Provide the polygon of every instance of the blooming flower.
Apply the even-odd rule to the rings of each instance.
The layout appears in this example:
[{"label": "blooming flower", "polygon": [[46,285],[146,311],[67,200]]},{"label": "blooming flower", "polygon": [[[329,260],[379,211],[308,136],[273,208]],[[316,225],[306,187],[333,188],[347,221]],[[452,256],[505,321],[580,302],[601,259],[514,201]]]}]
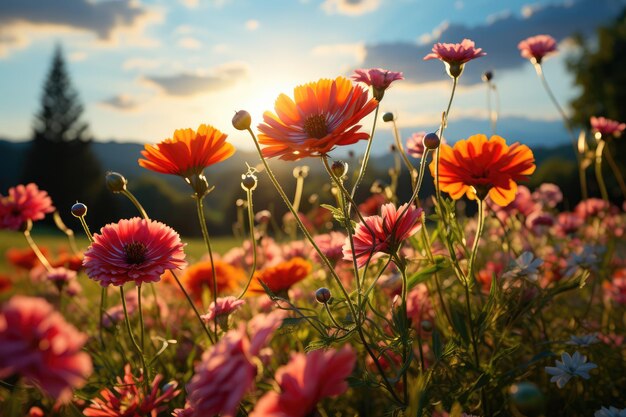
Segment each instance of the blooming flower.
[{"label": "blooming flower", "polygon": [[19,185],[12,187],[8,190],[8,196],[2,196],[0,193],[0,229],[18,230],[27,220],[34,221],[43,219],[46,213],[54,212],[54,208],[51,200],[46,191],[40,190],[35,183],[30,183],[26,185]]},{"label": "blooming flower", "polygon": [[359,132],[360,127],[357,123],[376,108],[378,103],[375,99],[368,100],[368,94],[366,90],[343,77],[339,77],[334,80],[325,79],[299,86],[294,89],[294,101],[283,93],[277,98],[275,106],[276,114],[267,111],[263,114],[264,122],[258,126],[260,133],[258,137],[260,144],[264,146],[262,152],[265,157],[279,157],[285,160],[297,160],[305,157],[326,155],[337,146],[347,145],[370,138],[367,133]]},{"label": "blooming flower", "polygon": [[599,342],[599,339],[597,338],[597,334],[593,333],[595,334],[590,334],[581,336],[571,335],[570,340],[566,343],[570,345],[574,345],[582,347],[587,347],[591,345]]},{"label": "blooming flower", "polygon": [[408,292],[406,303],[407,316],[411,321],[411,325],[420,332],[422,331],[421,323],[425,320],[433,321],[434,315],[434,309],[431,301],[429,295],[428,287],[424,283],[420,283]]},{"label": "blooming flower", "polygon": [[[340,232],[332,231],[329,233],[314,236],[314,241],[324,255],[330,260],[336,262],[342,259],[343,255],[343,246],[346,236]],[[315,259],[319,259],[319,256],[316,251],[313,255]]]},{"label": "blooming flower", "polygon": [[406,150],[409,155],[417,159],[422,158],[425,150],[423,142],[423,139],[427,132],[422,131],[420,132],[414,133],[408,138],[406,144]]},{"label": "blooming flower", "polygon": [[222,161],[228,158],[234,154],[235,148],[230,144],[226,142],[227,135],[210,125],[201,124],[196,131],[192,129],[185,129],[175,130],[172,138],[168,138],[156,145],[146,144],[142,154],[145,159],[138,159],[139,166],[161,173],[176,175],[186,178],[202,174],[204,168]]},{"label": "blooming flower", "polygon": [[540,203],[544,206],[552,208],[556,207],[563,199],[563,194],[558,185],[550,183],[542,183],[532,194],[532,198]]},{"label": "blooming flower", "polygon": [[275,294],[285,293],[291,286],[309,276],[312,270],[311,262],[299,257],[294,257],[287,261],[282,262],[274,266],[267,267],[257,272],[248,290],[251,293],[263,294],[265,292],[260,283],[261,282],[271,290]]},{"label": "blooming flower", "polygon": [[200,316],[205,323],[211,323],[217,315],[218,319],[220,317],[228,316],[232,313],[239,309],[246,302],[244,301],[232,296],[224,297],[217,298],[217,306],[215,302],[213,302],[210,304],[208,313]]},{"label": "blooming flower", "polygon": [[603,286],[605,297],[606,299],[611,300],[618,304],[626,305],[626,269],[618,269],[612,276],[610,280],[603,282]]},{"label": "blooming flower", "polygon": [[62,267],[54,268],[46,273],[46,279],[54,284],[60,291],[63,287],[67,285],[76,278],[76,272],[69,269]]},{"label": "blooming flower", "polygon": [[596,135],[596,138],[600,138],[610,136],[614,136],[619,137],[626,128],[626,123],[621,123],[614,120],[609,119],[602,117],[591,117],[590,122],[592,130]]},{"label": "blooming flower", "polygon": [[128,363],[124,368],[125,373],[123,378],[117,377],[117,383],[114,389],[105,388],[99,392],[99,396],[91,400],[91,404],[83,412],[86,417],[123,417],[146,416],[156,417],[161,412],[168,408],[165,404],[177,396],[180,392],[177,388],[178,384],[173,380],[162,387],[158,387],[163,379],[163,375],[157,374],[151,383],[149,394],[145,394],[142,388],[144,375],[136,379],[132,374],[130,365]]},{"label": "blooming flower", "polygon": [[601,407],[602,408],[594,413],[594,417],[626,417],[626,408],[624,409],[617,409],[616,407],[610,406],[609,408]]},{"label": "blooming flower", "polygon": [[596,271],[600,262],[600,254],[606,250],[602,247],[589,245],[584,245],[581,251],[577,253],[573,253],[567,258],[565,276],[572,276],[580,269],[592,271]]},{"label": "blooming flower", "polygon": [[406,203],[396,209],[395,204],[388,203],[381,206],[381,216],[370,216],[364,218],[365,223],[359,223],[356,227],[353,237],[354,247],[354,253],[347,238],[343,247],[344,259],[349,260],[356,255],[358,267],[362,267],[366,264],[369,258],[379,253],[395,254],[402,242],[417,232],[421,226],[422,209]]},{"label": "blooming flower", "polygon": [[378,101],[382,100],[385,90],[395,81],[404,79],[402,72],[395,72],[386,70],[379,68],[373,68],[371,69],[356,69],[354,74],[350,77],[355,81],[364,83],[373,88],[374,96]]},{"label": "blooming flower", "polygon": [[529,60],[534,64],[541,64],[542,59],[547,55],[557,52],[557,45],[555,39],[548,35],[538,35],[527,38],[518,44],[518,48],[521,52],[521,56]]},{"label": "blooming flower", "polygon": [[590,379],[589,371],[598,367],[595,363],[587,362],[587,357],[577,351],[571,356],[565,352],[561,355],[562,361],[556,360],[556,367],[545,367],[545,371],[550,375],[553,375],[549,382],[556,382],[557,388],[563,388],[572,377],[578,376],[584,379]]},{"label": "blooming flower", "polygon": [[86,251],[83,262],[87,275],[104,287],[111,285],[120,286],[127,282],[133,281],[138,284],[145,282],[158,282],[165,269],[180,269],[186,265],[184,258],[183,245],[178,234],[174,230],[160,222],[135,217],[131,219],[123,219],[115,224],[108,224],[101,229],[100,234],[94,234],[94,241]]},{"label": "blooming flower", "polygon": [[270,391],[261,398],[250,415],[250,417],[304,417],[310,414],[321,399],[343,394],[349,386],[345,380],[352,372],[356,361],[356,353],[347,345],[340,350],[316,350],[305,355],[301,353],[294,354],[288,364],[278,369],[275,377],[281,392]]},{"label": "blooming flower", "polygon": [[448,74],[453,78],[458,78],[464,70],[464,64],[472,60],[486,55],[481,48],[475,48],[475,43],[469,39],[465,39],[460,43],[438,43],[433,46],[432,52],[424,57],[424,60],[438,59],[445,63]]},{"label": "blooming flower", "polygon": [[92,371],[92,363],[89,355],[81,350],[88,337],[69,324],[45,299],[15,295],[0,309],[0,380],[16,374],[30,383],[36,384],[51,396],[63,401],[70,400],[72,393],[72,389],[82,387]]},{"label": "blooming flower", "polygon": [[[42,266],[35,252],[29,247],[23,249],[19,248],[10,248],[6,250],[5,255],[7,262],[17,268],[23,268],[21,269],[31,270],[38,266]],[[39,249],[46,258],[48,254],[48,249],[44,247],[40,247]]]},{"label": "blooming flower", "polygon": [[[502,137],[495,135],[488,139],[484,134],[478,134],[459,141],[452,147],[443,143],[440,148],[439,183],[441,190],[447,192],[454,199],[460,199],[464,194],[471,199],[483,199],[488,195],[496,205],[505,206],[515,199],[518,181],[524,180],[535,171],[534,157],[532,151],[526,146],[516,142],[509,147]],[[430,165],[431,174],[435,177],[435,169],[436,161],[433,160]]]},{"label": "blooming flower", "polygon": [[530,281],[537,281],[539,273],[539,267],[544,263],[540,258],[535,258],[532,252],[524,252],[509,265],[509,270],[502,275],[502,279],[524,278]]},{"label": "blooming flower", "polygon": [[203,260],[189,266],[183,273],[182,280],[192,296],[198,301],[202,301],[202,294],[205,289],[213,292],[213,268],[215,268],[215,274],[217,282],[217,293],[231,292],[237,290],[246,278],[244,271],[221,260],[215,259],[212,264],[209,260]]}]

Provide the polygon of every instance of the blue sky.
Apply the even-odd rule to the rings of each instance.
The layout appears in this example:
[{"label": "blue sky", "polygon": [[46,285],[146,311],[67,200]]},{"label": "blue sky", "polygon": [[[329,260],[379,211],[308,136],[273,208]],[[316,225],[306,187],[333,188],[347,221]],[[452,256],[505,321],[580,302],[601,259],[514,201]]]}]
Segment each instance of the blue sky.
[{"label": "blue sky", "polygon": [[291,93],[295,85],[325,77],[349,75],[354,68],[373,67],[404,71],[407,80],[395,83],[381,104],[381,110],[395,112],[404,137],[417,130],[433,130],[446,104],[451,84],[439,61],[421,61],[436,41],[459,42],[465,37],[472,39],[489,55],[468,64],[451,115],[450,140],[489,131],[486,115],[486,89],[479,79],[483,71],[493,69],[500,96],[502,121],[498,133],[529,144],[567,140],[556,113],[545,95],[531,65],[520,56],[515,45],[524,38],[541,33],[552,34],[559,42],[560,54],[545,61],[545,72],[562,104],[577,94],[565,69],[565,57],[574,52],[566,39],[576,30],[591,34],[596,26],[608,23],[625,6],[622,0],[527,1],[473,0],[142,0],[3,0],[0,4],[0,137],[19,139],[29,138],[33,114],[38,110],[41,88],[56,43],[62,43],[73,81],[86,108],[85,117],[96,140],[157,142],[172,135],[173,130],[208,123],[229,134],[238,146],[249,146],[248,139],[229,125],[235,110],[248,109],[258,124],[263,110],[271,110],[279,92]]}]

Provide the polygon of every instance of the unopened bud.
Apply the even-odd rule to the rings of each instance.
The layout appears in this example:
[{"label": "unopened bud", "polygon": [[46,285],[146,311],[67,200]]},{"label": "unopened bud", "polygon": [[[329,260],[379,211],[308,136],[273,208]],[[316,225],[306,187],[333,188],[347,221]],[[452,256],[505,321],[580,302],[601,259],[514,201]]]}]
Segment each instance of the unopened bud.
[{"label": "unopened bud", "polygon": [[429,133],[425,135],[423,139],[423,143],[426,148],[430,150],[434,150],[438,148],[440,144],[441,141],[439,137],[436,133]]},{"label": "unopened bud", "polygon": [[382,119],[385,122],[390,122],[394,120],[394,114],[390,112],[387,112],[383,114]]},{"label": "unopened bud", "polygon": [[122,192],[126,190],[127,183],[127,179],[122,175],[116,172],[108,171],[105,178],[106,185],[109,190],[114,193],[118,193]]},{"label": "unopened bud", "polygon": [[329,289],[325,287],[321,287],[316,291],[315,295],[316,299],[319,303],[324,304],[328,303],[331,297],[331,293]]},{"label": "unopened bud", "polygon": [[493,72],[491,71],[485,71],[482,75],[482,80],[486,82],[490,82],[493,78]]},{"label": "unopened bud", "polygon": [[75,217],[79,218],[85,216],[87,212],[87,207],[86,205],[82,203],[76,202],[71,208],[71,212]]},{"label": "unopened bud", "polygon": [[390,147],[390,151],[391,153],[395,153],[397,150],[397,148],[395,144],[391,144]]},{"label": "unopened bud", "polygon": [[246,110],[241,110],[236,112],[232,120],[232,126],[241,131],[250,129],[251,123],[251,115]]},{"label": "unopened bud", "polygon": [[296,178],[306,178],[308,175],[309,171],[309,167],[307,166],[298,166],[293,169],[293,176]]},{"label": "unopened bud", "polygon": [[242,175],[242,180],[241,185],[244,190],[248,190],[252,191],[256,188],[258,183],[257,178],[255,175],[251,174],[246,174]]},{"label": "unopened bud", "polygon": [[341,178],[345,176],[348,170],[348,165],[346,162],[342,161],[336,161],[332,163],[331,169],[333,173],[337,178]]},{"label": "unopened bud", "polygon": [[245,203],[246,202],[242,199],[237,199],[235,203],[237,208],[238,206],[239,208],[244,207]]}]

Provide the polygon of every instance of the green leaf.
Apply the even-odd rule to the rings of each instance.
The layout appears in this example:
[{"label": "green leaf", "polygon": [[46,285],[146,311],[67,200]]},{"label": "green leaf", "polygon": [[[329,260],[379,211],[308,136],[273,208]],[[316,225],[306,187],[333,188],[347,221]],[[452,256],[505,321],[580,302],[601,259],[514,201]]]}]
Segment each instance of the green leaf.
[{"label": "green leaf", "polygon": [[409,290],[419,283],[426,281],[431,275],[440,270],[444,269],[444,265],[445,261],[443,257],[439,257],[435,259],[436,263],[425,268],[411,275],[407,280],[407,287]]}]

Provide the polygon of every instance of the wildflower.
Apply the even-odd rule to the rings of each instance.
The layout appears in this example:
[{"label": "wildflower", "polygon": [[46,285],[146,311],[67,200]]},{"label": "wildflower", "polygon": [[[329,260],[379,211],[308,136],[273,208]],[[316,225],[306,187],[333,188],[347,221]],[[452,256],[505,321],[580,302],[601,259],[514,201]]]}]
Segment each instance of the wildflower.
[{"label": "wildflower", "polygon": [[259,125],[259,143],[264,146],[262,152],[265,157],[279,157],[285,160],[298,160],[305,157],[326,155],[337,146],[349,145],[370,138],[367,133],[359,132],[360,126],[356,124],[375,109],[379,103],[374,99],[368,100],[368,94],[366,90],[343,77],[339,77],[334,80],[325,79],[299,86],[294,89],[295,101],[282,93],[278,98],[275,105],[276,114],[264,112],[264,123]]},{"label": "wildflower", "polygon": [[[37,255],[32,248],[28,247],[23,249],[17,248],[9,248],[5,253],[5,255],[7,262],[17,268],[25,269],[29,271],[33,269],[38,266],[42,266]],[[48,249],[44,247],[39,248],[43,255],[47,257],[48,253]]]},{"label": "wildflower", "polygon": [[557,220],[557,232],[562,236],[564,236],[575,233],[582,226],[584,221],[580,217],[573,213],[566,212],[558,213]]},{"label": "wildflower", "polygon": [[70,400],[72,393],[72,389],[82,387],[92,371],[92,363],[89,355],[81,350],[89,337],[80,332],[63,318],[48,302],[41,298],[20,296],[15,295],[0,309],[0,380],[15,375],[20,376],[30,383],[37,385],[51,396],[63,401]]},{"label": "wildflower", "polygon": [[561,355],[562,361],[556,360],[556,367],[545,367],[545,371],[550,375],[553,375],[549,382],[556,382],[557,388],[563,388],[572,377],[578,376],[584,379],[590,379],[589,371],[598,367],[595,363],[587,362],[587,357],[577,351],[571,356],[565,352]]},{"label": "wildflower", "polygon": [[[314,241],[324,255],[330,260],[336,262],[342,259],[343,255],[343,247],[346,237],[344,233],[333,231],[329,232],[331,233],[318,235],[314,236]],[[320,258],[316,252],[314,254],[315,259]]]},{"label": "wildflower", "polygon": [[515,195],[515,199],[505,206],[495,206],[494,210],[499,218],[504,221],[510,217],[519,214],[527,218],[533,213],[541,210],[541,206],[537,202],[533,200],[530,190],[525,186],[519,184]]},{"label": "wildflower", "polygon": [[232,296],[224,297],[217,298],[217,305],[214,301],[210,305],[207,314],[201,316],[202,320],[206,323],[211,323],[217,315],[218,319],[226,318],[227,319],[229,315],[238,310],[241,306],[245,304],[245,301]]},{"label": "wildflower", "polygon": [[385,195],[381,194],[374,194],[369,197],[362,203],[358,205],[358,209],[362,215],[367,216],[376,215],[380,210],[382,206],[386,201]]},{"label": "wildflower", "polygon": [[594,413],[594,417],[626,417],[626,408],[624,409],[617,409],[616,407],[610,406],[609,408],[601,407],[602,408]]},{"label": "wildflower", "polygon": [[612,276],[610,280],[605,281],[603,284],[604,293],[606,299],[611,300],[618,304],[622,305],[626,305],[626,269],[618,269]]},{"label": "wildflower", "polygon": [[296,417],[304,417],[310,415],[315,409],[316,404],[323,398],[337,396],[345,392],[349,386],[345,380],[352,372],[356,361],[356,353],[347,345],[340,350],[315,350],[305,355],[301,353],[294,354],[288,364],[278,369],[275,378],[280,388],[280,393],[273,391],[266,393],[257,403],[249,417],[285,416]]},{"label": "wildflower", "polygon": [[556,207],[563,199],[563,194],[558,185],[550,183],[542,183],[539,188],[535,190],[532,194],[532,198],[540,203],[545,206],[552,208]]},{"label": "wildflower", "polygon": [[358,267],[363,267],[370,257],[379,253],[386,253],[390,255],[395,255],[401,244],[420,229],[423,210],[407,203],[397,208],[391,202],[381,206],[381,216],[371,216],[364,218],[365,224],[361,223],[357,225],[353,236],[354,250],[350,247],[350,243],[347,239],[343,247],[344,259],[349,260],[356,255]]},{"label": "wildflower", "polygon": [[0,294],[7,292],[12,288],[13,284],[11,277],[8,275],[0,273]]},{"label": "wildflower", "polygon": [[191,294],[196,300],[201,301],[203,290],[208,289],[211,293],[213,290],[213,268],[215,268],[215,273],[217,284],[217,293],[233,292],[238,289],[242,283],[246,279],[244,271],[221,260],[215,259],[212,264],[209,260],[204,260],[196,263],[186,268],[183,274],[182,279]]},{"label": "wildflower", "polygon": [[414,158],[418,159],[422,157],[425,151],[424,146],[423,139],[427,132],[420,131],[422,132],[413,133],[407,141],[406,146],[407,153]]},{"label": "wildflower", "polygon": [[599,339],[597,338],[597,334],[589,334],[581,336],[571,335],[570,340],[566,343],[569,345],[575,345],[581,347],[587,347],[591,345],[599,342]]},{"label": "wildflower", "polygon": [[371,69],[356,69],[354,74],[350,77],[355,81],[362,82],[373,88],[373,94],[375,99],[379,101],[383,98],[385,90],[388,89],[392,82],[404,79],[402,72],[395,72],[386,70],[379,68],[373,68]]},{"label": "wildflower", "polygon": [[139,285],[144,282],[158,282],[165,269],[180,269],[186,265],[184,258],[183,245],[178,234],[174,230],[160,222],[135,217],[131,219],[123,219],[115,224],[108,224],[101,229],[100,234],[94,234],[94,241],[86,251],[83,262],[87,275],[104,287],[111,285],[119,286],[132,281]]},{"label": "wildflower", "polygon": [[460,43],[453,44],[451,43],[438,43],[433,46],[432,52],[424,57],[424,60],[438,59],[445,63],[447,72],[451,78],[458,78],[462,73],[464,68],[464,64],[472,60],[486,55],[481,48],[475,48],[475,43],[469,39],[465,39]]},{"label": "wildflower", "polygon": [[593,217],[604,217],[607,211],[611,208],[611,204],[603,199],[595,198],[589,198],[578,203],[574,209],[574,213],[582,219],[587,220]]},{"label": "wildflower", "polygon": [[19,185],[12,187],[8,190],[8,196],[2,196],[0,193],[0,229],[19,230],[26,221],[35,221],[43,219],[46,214],[54,211],[51,199],[46,191],[40,190],[35,183],[30,183],[26,185]]},{"label": "wildflower", "polygon": [[588,245],[584,245],[582,250],[578,253],[573,253],[567,258],[566,270],[564,275],[568,277],[574,275],[578,269],[593,271],[597,271],[600,260],[600,254],[604,252],[604,248]]},{"label": "wildflower", "polygon": [[591,117],[590,120],[591,128],[595,135],[596,139],[600,139],[604,137],[610,136],[619,137],[626,128],[626,123],[621,123],[614,120],[609,119],[602,117]]},{"label": "wildflower", "polygon": [[[496,205],[505,206],[515,199],[517,188],[517,182],[524,180],[535,171],[534,157],[532,151],[526,146],[516,142],[509,147],[502,137],[495,135],[488,139],[484,134],[478,134],[459,141],[452,147],[443,143],[440,149],[439,182],[442,191],[448,192],[453,199],[460,199],[464,194],[471,199],[483,199],[488,195]],[[431,174],[435,177],[435,160],[430,165]]]},{"label": "wildflower", "polygon": [[131,368],[128,363],[124,368],[125,373],[123,378],[117,377],[117,383],[114,389],[104,388],[97,397],[91,400],[91,404],[83,411],[84,415],[90,417],[148,416],[155,417],[161,412],[167,410],[166,403],[176,397],[180,392],[177,388],[178,384],[173,380],[162,387],[158,386],[163,381],[163,375],[157,374],[151,383],[149,394],[145,394],[142,388],[144,377],[143,373],[139,378],[135,378],[131,372]]},{"label": "wildflower", "polygon": [[420,283],[408,292],[406,303],[407,316],[411,321],[412,326],[419,331],[421,327],[422,322],[427,321],[432,321],[434,318],[434,309],[431,301],[429,295],[428,287],[424,283]]},{"label": "wildflower", "polygon": [[76,272],[69,269],[62,267],[54,268],[46,273],[46,279],[54,284],[60,292],[66,285],[67,285],[76,278]]},{"label": "wildflower", "polygon": [[539,35],[530,37],[522,41],[518,44],[518,48],[521,52],[521,56],[529,60],[534,64],[541,64],[542,60],[544,57],[557,51],[557,47],[555,39],[548,35]]},{"label": "wildflower", "polygon": [[291,259],[280,263],[274,266],[264,268],[256,273],[248,291],[252,293],[261,294],[265,292],[260,283],[261,281],[266,286],[275,294],[285,293],[291,286],[309,276],[312,270],[311,262],[299,257],[295,257]]}]

